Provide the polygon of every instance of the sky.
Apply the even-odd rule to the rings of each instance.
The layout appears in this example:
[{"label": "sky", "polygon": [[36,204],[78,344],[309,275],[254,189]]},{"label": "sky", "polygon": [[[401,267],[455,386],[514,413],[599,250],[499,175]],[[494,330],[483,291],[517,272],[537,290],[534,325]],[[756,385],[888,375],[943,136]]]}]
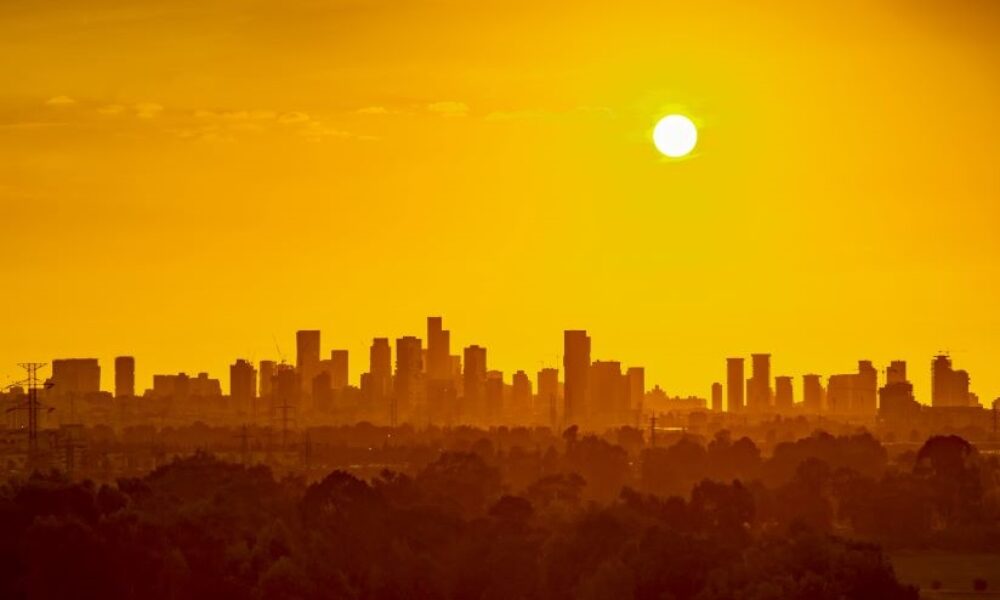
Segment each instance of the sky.
[{"label": "sky", "polygon": [[[20,378],[16,362],[76,356],[100,358],[109,390],[114,355],[135,354],[139,389],[150,387],[152,373],[206,371],[228,382],[228,364],[237,359],[294,358],[294,330],[322,329],[324,349],[350,349],[352,381],[365,369],[371,337],[423,335],[426,315],[442,315],[454,346],[487,345],[491,368],[528,371],[559,364],[563,329],[586,328],[593,338],[593,358],[646,366],[647,380],[672,394],[708,396],[711,382],[725,380],[725,357],[770,351],[774,375],[799,375],[854,372],[857,360],[907,360],[919,401],[929,402],[930,357],[947,350],[985,403],[1000,395],[1000,116],[1000,6],[987,0],[916,0],[633,2],[559,1],[261,0],[56,0],[45,3],[5,0],[0,9],[0,311],[0,383]],[[699,126],[699,146],[682,161],[663,158],[650,142],[657,118],[684,113]]]}]

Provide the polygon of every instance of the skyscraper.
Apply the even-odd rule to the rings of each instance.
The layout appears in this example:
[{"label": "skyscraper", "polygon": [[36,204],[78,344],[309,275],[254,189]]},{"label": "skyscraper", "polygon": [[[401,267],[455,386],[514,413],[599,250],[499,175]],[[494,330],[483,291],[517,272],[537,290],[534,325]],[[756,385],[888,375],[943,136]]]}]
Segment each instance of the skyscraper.
[{"label": "skyscraper", "polygon": [[727,358],[727,412],[740,412],[744,407],[744,358]]},{"label": "skyscraper", "polygon": [[504,410],[504,393],[505,385],[503,379],[503,372],[496,370],[491,370],[486,372],[485,393],[485,409],[484,420],[488,425],[492,425],[500,423],[500,418]]},{"label": "skyscraper", "polygon": [[629,367],[626,372],[626,405],[629,412],[630,422],[632,417],[638,418],[643,408],[643,401],[645,394],[645,371],[643,367]]},{"label": "skyscraper", "polygon": [[135,358],[130,356],[120,356],[115,358],[115,397],[120,398],[135,397]]},{"label": "skyscraper", "polygon": [[570,425],[579,423],[587,418],[589,398],[588,391],[588,385],[590,365],[591,341],[585,330],[565,330],[564,335],[564,354],[563,358],[565,379],[565,424]]},{"label": "skyscraper", "polygon": [[100,391],[100,367],[97,359],[87,358],[72,358],[70,359],[56,359],[52,361],[52,370],[50,395],[58,398],[96,393]]},{"label": "skyscraper", "polygon": [[269,360],[261,360],[259,364],[259,397],[266,398],[272,394],[273,380],[275,375],[276,365],[275,361]]},{"label": "skyscraper", "polygon": [[969,374],[963,370],[953,370],[951,359],[946,355],[937,355],[932,362],[932,407],[952,407],[973,406],[973,401],[969,391],[970,381]]},{"label": "skyscraper", "polygon": [[559,371],[555,368],[542,368],[537,375],[537,406],[536,411],[538,415],[545,417],[547,423],[554,428],[558,426],[559,412],[558,404],[559,396],[559,383],[558,379]]},{"label": "skyscraper", "polygon": [[380,403],[389,398],[392,388],[392,373],[391,350],[388,338],[374,338],[370,348],[369,378],[370,390],[368,395],[371,402]]},{"label": "skyscraper", "polygon": [[463,373],[463,385],[464,395],[462,407],[460,413],[466,422],[478,422],[485,418],[486,410],[486,394],[485,387],[486,383],[487,363],[486,348],[476,345],[464,348]]},{"label": "skyscraper", "polygon": [[250,361],[240,359],[230,366],[230,401],[235,409],[255,417],[256,386],[257,372]]},{"label": "skyscraper", "polygon": [[330,354],[330,386],[334,391],[345,389],[349,383],[349,375],[348,350],[332,350]]},{"label": "skyscraper", "polygon": [[298,373],[300,382],[300,389],[307,394],[311,392],[312,379],[318,374],[320,358],[320,330],[301,330],[296,333],[297,350],[296,359],[296,369]]},{"label": "skyscraper", "polygon": [[532,386],[529,376],[522,370],[517,370],[512,377],[511,400],[509,414],[512,423],[529,424],[534,422],[532,395]]},{"label": "skyscraper", "polygon": [[803,408],[809,414],[818,414],[823,411],[824,401],[824,391],[820,375],[816,374],[807,374],[803,376]]},{"label": "skyscraper", "polygon": [[787,414],[791,412],[794,406],[794,402],[792,377],[788,376],[779,376],[775,378],[775,392],[774,396],[775,400],[774,407],[776,411],[783,414]]},{"label": "skyscraper", "polygon": [[711,387],[711,407],[713,412],[721,412],[723,409],[723,388],[722,384],[718,382],[714,382]]},{"label": "skyscraper", "polygon": [[757,412],[765,412],[770,410],[772,393],[770,385],[770,354],[752,354],[752,374],[748,388],[747,406],[749,410]]},{"label": "skyscraper", "polygon": [[438,316],[427,317],[427,373],[430,381],[440,381],[450,379],[450,332],[442,328],[442,318]]},{"label": "skyscraper", "polygon": [[602,361],[598,360],[591,363],[590,378],[588,382],[589,406],[589,421],[607,426],[617,426],[628,422],[626,403],[626,384],[622,374],[620,361]]},{"label": "skyscraper", "polygon": [[421,402],[420,393],[420,385],[423,369],[422,359],[423,351],[421,338],[406,336],[396,339],[396,367],[394,379],[394,408],[392,418],[392,423],[398,423],[412,416],[410,412],[417,408]]}]

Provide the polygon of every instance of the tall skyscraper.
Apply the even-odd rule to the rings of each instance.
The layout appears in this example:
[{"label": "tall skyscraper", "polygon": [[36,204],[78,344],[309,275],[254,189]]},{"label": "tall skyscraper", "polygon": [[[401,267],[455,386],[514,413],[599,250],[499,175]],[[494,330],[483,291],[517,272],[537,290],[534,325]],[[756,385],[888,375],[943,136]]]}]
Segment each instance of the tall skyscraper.
[{"label": "tall skyscraper", "polygon": [[234,408],[255,418],[256,406],[255,407],[256,394],[257,372],[252,363],[246,360],[240,359],[230,366],[230,400]]},{"label": "tall skyscraper", "polygon": [[645,372],[643,367],[629,367],[626,372],[626,408],[629,413],[630,421],[633,416],[637,419],[642,410],[645,393]]},{"label": "tall skyscraper", "polygon": [[265,398],[271,395],[276,366],[275,361],[269,360],[261,360],[259,364],[259,397]]},{"label": "tall skyscraper", "polygon": [[886,382],[888,384],[907,382],[906,362],[901,360],[895,360],[890,363],[886,370]]},{"label": "tall skyscraper", "polygon": [[721,412],[723,409],[723,388],[722,384],[718,382],[714,382],[711,387],[711,407],[713,412]]},{"label": "tall skyscraper", "polygon": [[484,419],[486,414],[486,393],[485,389],[487,368],[487,359],[486,348],[476,345],[464,348],[463,373],[463,400],[460,412],[465,422],[478,422]]},{"label": "tall skyscraper", "polygon": [[533,413],[532,392],[532,385],[527,373],[522,370],[517,370],[512,377],[511,400],[509,414],[511,422],[523,424],[530,424],[535,421]]},{"label": "tall skyscraper", "polygon": [[620,361],[602,361],[598,360],[591,363],[590,377],[588,383],[589,405],[589,420],[605,426],[617,426],[629,422],[625,400],[626,396],[626,384],[622,374]]},{"label": "tall skyscraper", "polygon": [[878,390],[878,373],[870,360],[863,360],[858,362],[858,375],[856,381],[856,389],[853,398],[852,413],[859,415],[873,416],[877,413]]},{"label": "tall skyscraper", "polygon": [[772,393],[770,385],[770,354],[752,354],[752,374],[748,388],[747,406],[749,410],[757,412],[765,412],[770,410]]},{"label": "tall skyscraper", "polygon": [[965,370],[953,370],[951,359],[946,355],[937,355],[932,362],[932,407],[961,407],[974,405],[969,389],[970,383],[970,376]]},{"label": "tall skyscraper", "polygon": [[115,358],[115,398],[126,398],[135,396],[135,358],[131,356],[120,356]]},{"label": "tall skyscraper", "polygon": [[559,382],[558,378],[559,372],[557,368],[542,368],[537,375],[537,401],[536,413],[541,416],[544,416],[548,425],[554,428],[558,427],[559,413],[558,403],[559,397]]},{"label": "tall skyscraper", "polygon": [[564,334],[564,354],[563,358],[565,379],[565,425],[578,424],[588,418],[588,405],[589,401],[588,386],[590,366],[591,340],[584,330],[566,330]]},{"label": "tall skyscraper", "polygon": [[487,425],[492,425],[499,424],[504,410],[504,394],[505,386],[502,372],[497,370],[491,370],[486,372],[485,393],[485,410],[484,419]]},{"label": "tall skyscraper", "polygon": [[388,338],[374,338],[370,348],[369,359],[369,371],[367,395],[368,399],[378,407],[388,408],[388,401],[392,392],[392,373],[391,348]]},{"label": "tall skyscraper", "polygon": [[391,422],[398,423],[412,416],[411,412],[421,404],[420,387],[423,369],[423,351],[421,338],[407,336],[396,339],[396,368],[394,378],[394,409]]},{"label": "tall skyscraper", "polygon": [[794,406],[794,402],[792,377],[788,376],[779,376],[775,378],[774,408],[778,412],[784,414],[791,412]]},{"label": "tall skyscraper", "polygon": [[427,373],[430,380],[437,381],[450,379],[450,332],[443,329],[441,317],[437,316],[427,317]]},{"label": "tall skyscraper", "polygon": [[334,390],[341,390],[347,387],[349,383],[349,375],[348,350],[332,350],[330,354],[330,387]]},{"label": "tall skyscraper", "polygon": [[818,414],[823,411],[824,403],[824,390],[820,375],[816,374],[807,374],[803,376],[803,407],[807,414]]},{"label": "tall skyscraper", "polygon": [[727,358],[727,412],[739,412],[744,409],[744,358]]},{"label": "tall skyscraper", "polygon": [[296,333],[297,350],[296,359],[296,367],[299,377],[301,390],[306,393],[311,393],[312,379],[318,374],[320,359],[320,330],[301,330]]}]

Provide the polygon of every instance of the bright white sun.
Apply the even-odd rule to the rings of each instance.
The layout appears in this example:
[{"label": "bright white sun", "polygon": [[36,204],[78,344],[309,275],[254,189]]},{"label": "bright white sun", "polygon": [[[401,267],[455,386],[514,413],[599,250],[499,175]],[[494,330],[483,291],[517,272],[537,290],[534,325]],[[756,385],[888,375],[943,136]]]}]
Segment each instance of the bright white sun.
[{"label": "bright white sun", "polygon": [[696,127],[690,119],[682,115],[674,114],[663,117],[656,125],[653,132],[653,140],[656,147],[662,154],[672,158],[682,157],[690,153],[696,145],[698,136]]}]

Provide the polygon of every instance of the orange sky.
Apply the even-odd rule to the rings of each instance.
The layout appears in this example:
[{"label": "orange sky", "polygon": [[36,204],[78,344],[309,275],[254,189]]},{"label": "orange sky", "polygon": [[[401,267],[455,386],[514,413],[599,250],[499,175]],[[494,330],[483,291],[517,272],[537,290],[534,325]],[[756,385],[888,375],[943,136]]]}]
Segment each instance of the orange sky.
[{"label": "orange sky", "polygon": [[[557,363],[564,328],[590,329],[595,357],[647,366],[647,380],[675,393],[707,395],[711,381],[724,379],[725,356],[770,351],[775,374],[851,372],[857,359],[908,359],[920,401],[928,401],[930,357],[947,348],[984,401],[1000,395],[1000,235],[1000,117],[1000,7],[987,0],[851,0],[844,2],[617,2],[493,1],[50,1],[5,0],[0,6],[0,270],[4,277],[0,380],[18,377],[16,361],[87,355],[101,358],[109,388],[114,354],[136,354],[141,389],[153,373],[206,370],[228,381],[226,367],[235,357],[273,358],[275,341],[292,361],[295,328],[322,328],[325,346],[351,349],[353,380],[366,365],[370,337],[422,334],[425,315],[442,313],[455,345],[487,344],[492,367],[508,371]],[[702,129],[695,157],[666,162],[648,137],[657,118],[673,110],[689,114]]]}]

